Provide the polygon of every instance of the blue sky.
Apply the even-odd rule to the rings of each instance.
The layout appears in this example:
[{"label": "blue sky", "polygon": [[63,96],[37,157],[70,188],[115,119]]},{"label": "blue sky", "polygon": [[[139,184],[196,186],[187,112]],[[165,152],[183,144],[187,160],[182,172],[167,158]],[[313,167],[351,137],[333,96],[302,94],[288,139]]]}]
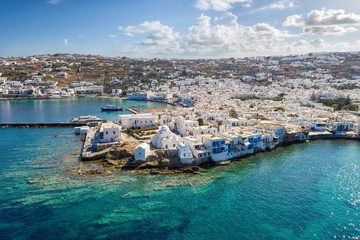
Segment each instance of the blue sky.
[{"label": "blue sky", "polygon": [[358,51],[360,46],[360,15],[359,0],[163,0],[135,0],[131,1],[111,0],[1,0],[0,5],[1,12],[0,19],[0,56],[25,56],[49,53],[66,53],[97,54],[106,56],[199,58],[210,57],[218,58],[225,57],[240,57],[262,55],[281,55],[329,51]]}]

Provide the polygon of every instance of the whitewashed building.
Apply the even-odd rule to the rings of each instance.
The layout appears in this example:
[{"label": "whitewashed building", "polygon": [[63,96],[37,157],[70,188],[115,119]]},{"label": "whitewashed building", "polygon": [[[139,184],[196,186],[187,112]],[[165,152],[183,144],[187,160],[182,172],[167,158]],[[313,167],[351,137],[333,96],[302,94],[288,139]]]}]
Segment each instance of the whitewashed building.
[{"label": "whitewashed building", "polygon": [[145,143],[143,143],[139,145],[135,148],[134,153],[135,160],[140,161],[138,160],[142,161],[146,161],[146,157],[147,157],[150,151],[150,147],[149,144]]},{"label": "whitewashed building", "polygon": [[139,127],[148,127],[155,126],[156,124],[157,116],[153,114],[149,113],[146,113],[142,114],[134,114],[120,115],[118,116],[119,124],[123,126],[124,128]]},{"label": "whitewashed building", "polygon": [[121,140],[120,137],[120,127],[118,124],[110,123],[103,123],[100,129],[100,137],[99,142],[105,143],[112,142],[118,142]]},{"label": "whitewashed building", "polygon": [[154,147],[162,149],[166,149],[170,148],[175,147],[178,145],[178,142],[175,135],[170,130],[168,126],[162,126],[160,130],[152,137],[151,142],[151,143]]},{"label": "whitewashed building", "polygon": [[324,122],[312,122],[310,125],[310,130],[313,131],[317,131],[322,132],[327,130],[327,124]]},{"label": "whitewashed building", "polygon": [[182,163],[189,164],[191,164],[193,160],[193,156],[191,151],[189,147],[186,145],[182,143],[179,143],[178,146],[178,155]]}]

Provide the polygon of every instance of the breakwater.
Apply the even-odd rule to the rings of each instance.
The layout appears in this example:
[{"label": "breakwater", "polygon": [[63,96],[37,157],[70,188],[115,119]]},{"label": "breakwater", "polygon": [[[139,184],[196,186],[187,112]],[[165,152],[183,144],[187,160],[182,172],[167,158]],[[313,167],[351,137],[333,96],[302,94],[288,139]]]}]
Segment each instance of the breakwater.
[{"label": "breakwater", "polygon": [[126,108],[124,109],[134,114],[138,114],[139,113],[135,110],[130,108]]},{"label": "breakwater", "polygon": [[67,127],[72,128],[70,127],[75,127],[87,125],[91,124],[89,123],[79,123],[61,122],[53,122],[51,123],[0,123],[0,128],[12,128],[10,127],[17,128],[26,128],[30,127],[34,128],[39,127],[37,128],[46,127]]}]

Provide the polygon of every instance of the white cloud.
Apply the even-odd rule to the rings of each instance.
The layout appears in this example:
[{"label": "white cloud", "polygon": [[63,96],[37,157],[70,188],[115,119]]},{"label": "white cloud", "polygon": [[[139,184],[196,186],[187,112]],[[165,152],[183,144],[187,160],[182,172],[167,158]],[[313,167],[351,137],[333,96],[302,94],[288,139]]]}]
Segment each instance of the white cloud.
[{"label": "white cloud", "polygon": [[287,8],[291,8],[295,7],[293,1],[287,0],[280,0],[280,1],[273,3],[257,9],[255,9],[249,12],[250,13],[255,13],[261,11],[276,9],[278,9],[282,10]]},{"label": "white cloud", "polygon": [[135,36],[131,33],[124,33],[121,35],[128,37],[133,37]]},{"label": "white cloud", "polygon": [[299,27],[302,26],[302,23],[298,23],[297,20],[302,19],[302,15],[292,15],[287,17],[285,23],[284,21],[282,25],[286,27],[293,26]]},{"label": "white cloud", "polygon": [[316,39],[315,39],[311,41],[310,40],[310,45],[317,49],[322,48],[324,48],[329,45],[322,39],[318,38]]},{"label": "white cloud", "polygon": [[154,21],[150,22],[146,21],[136,26],[129,26],[125,28],[119,27],[118,28],[118,29],[122,29],[126,35],[127,36],[133,36],[133,33],[148,33],[147,37],[141,42],[142,44],[147,45],[170,45],[176,43],[179,37],[179,34],[173,31],[171,27],[161,24],[160,21]]},{"label": "white cloud", "polygon": [[78,37],[79,38],[83,38],[83,35],[82,34],[78,34],[77,38]]},{"label": "white cloud", "polygon": [[314,10],[310,12],[307,16],[307,18],[305,21],[305,25],[308,26],[323,26],[344,25],[359,25],[360,23],[360,15],[357,15],[353,13],[345,13],[345,10],[342,9],[336,10],[331,9],[327,10],[324,8],[321,10]]},{"label": "white cloud", "polygon": [[290,1],[286,1],[287,0],[283,1],[280,1],[276,3],[270,4],[268,7],[268,9],[279,9],[292,8],[294,7],[294,3]]},{"label": "white cloud", "polygon": [[54,5],[58,4],[63,0],[50,0],[46,1],[46,3]]},{"label": "white cloud", "polygon": [[[146,21],[138,25],[123,27],[118,27],[124,36],[130,36],[143,37],[139,41],[118,50],[120,53],[141,56],[175,56],[179,57],[182,55],[188,57],[223,57],[238,56],[267,55],[291,53],[296,54],[317,51],[327,51],[334,48],[334,42],[325,42],[330,39],[314,38],[310,36],[305,39],[298,40],[300,36],[304,37],[306,33],[295,35],[264,22],[246,26],[239,23],[237,16],[230,12],[225,12],[220,16],[212,18],[202,13],[193,25],[189,27],[187,32],[180,34],[174,31],[172,27],[163,24],[158,21]],[[299,15],[294,15],[288,17],[282,26],[293,26],[305,29],[305,25],[303,17]],[[338,43],[339,50],[333,49],[340,52],[340,49],[351,49],[340,43]],[[342,28],[331,29],[332,35],[336,32],[342,33]],[[340,26],[345,27],[346,31],[350,31],[351,26]],[[309,32],[308,35],[314,35],[314,33]],[[327,26],[332,28],[337,26]],[[328,33],[330,29],[325,29]]]},{"label": "white cloud", "polygon": [[237,23],[237,17],[231,13],[225,13],[222,17],[216,18],[213,25],[211,22],[211,18],[203,14],[197,19],[197,25],[191,26],[189,29],[189,33],[182,38],[189,52],[198,52],[204,54],[215,55],[228,54],[239,54],[245,51],[252,51],[267,52],[267,51],[281,48],[281,44],[283,40],[294,36],[285,31],[282,31],[266,23],[259,23],[252,26],[245,26]]},{"label": "white cloud", "polygon": [[314,35],[337,35],[339,36],[349,32],[353,32],[358,30],[357,29],[353,27],[332,26],[324,26],[326,27],[320,26],[315,26],[311,27],[304,27],[303,30],[304,33]]},{"label": "white cloud", "polygon": [[[237,16],[230,12],[227,12],[222,15],[224,16],[219,17],[215,17],[215,22],[218,24],[226,25],[231,26],[239,25],[237,23]],[[206,17],[208,18],[208,21],[210,21],[210,18]]]},{"label": "white cloud", "polygon": [[232,8],[232,4],[237,3],[248,3],[252,1],[250,0],[197,0],[195,4],[195,7],[201,10],[208,10],[210,9],[218,11],[225,11],[231,8]]},{"label": "white cloud", "polygon": [[179,33],[173,31],[173,28],[166,25],[161,24],[160,21],[147,21],[135,26],[131,26],[123,27],[119,26],[118,29],[124,32],[121,34],[128,37],[134,37],[134,34],[147,34],[145,38],[139,42],[143,47],[139,49],[143,49],[146,48],[146,51],[160,54],[175,53],[183,52],[183,50],[179,43],[180,37]]},{"label": "white cloud", "polygon": [[358,30],[355,26],[360,26],[360,15],[352,13],[345,13],[345,10],[342,9],[336,10],[331,9],[327,10],[324,8],[320,10],[312,10],[306,17],[303,21],[299,22],[297,21],[303,18],[301,15],[295,15],[289,16],[283,24],[283,26],[289,26],[302,27],[305,34],[318,35],[342,35],[346,33],[351,32]]},{"label": "white cloud", "polygon": [[271,9],[278,9],[293,8],[295,6],[293,2],[288,0],[280,0],[280,1],[268,5],[258,9],[255,11],[261,11]]},{"label": "white cloud", "polygon": [[69,46],[74,46],[74,44],[69,42],[69,41],[66,37],[64,40],[64,45]]},{"label": "white cloud", "polygon": [[116,35],[114,34],[108,34],[107,36],[111,38],[116,38]]},{"label": "white cloud", "polygon": [[296,53],[312,52],[317,51],[322,51],[330,45],[323,40],[324,39],[316,38],[318,39],[308,40],[304,40],[304,39],[290,43],[286,44],[284,44],[284,48],[285,48],[287,52]]}]

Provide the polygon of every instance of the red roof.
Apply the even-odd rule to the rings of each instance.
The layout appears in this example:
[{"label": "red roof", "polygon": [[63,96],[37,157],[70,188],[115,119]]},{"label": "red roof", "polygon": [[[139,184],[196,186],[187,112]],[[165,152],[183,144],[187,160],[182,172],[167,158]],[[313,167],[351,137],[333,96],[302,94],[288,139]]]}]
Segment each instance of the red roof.
[{"label": "red roof", "polygon": [[149,112],[154,113],[166,112],[167,109],[165,108],[160,108],[158,109],[148,109]]}]

